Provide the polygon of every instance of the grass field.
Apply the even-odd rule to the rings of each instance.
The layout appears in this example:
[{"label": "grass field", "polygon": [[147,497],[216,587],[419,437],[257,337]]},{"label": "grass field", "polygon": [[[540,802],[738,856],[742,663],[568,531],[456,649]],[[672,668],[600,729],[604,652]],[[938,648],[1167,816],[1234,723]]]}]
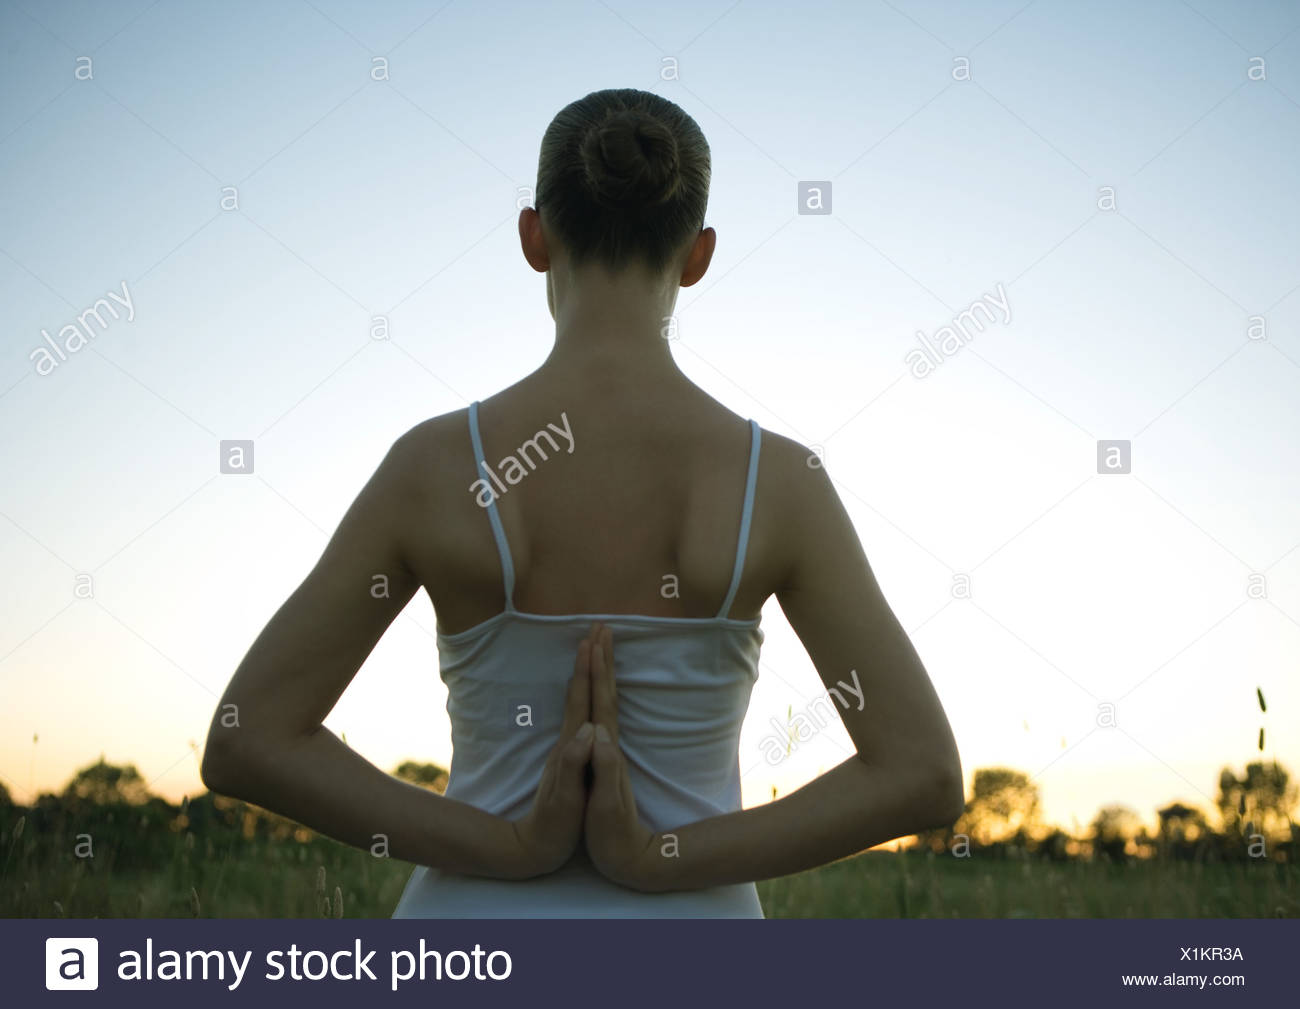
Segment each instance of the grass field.
[{"label": "grass field", "polygon": [[[1025,861],[926,854],[874,852],[808,872],[758,884],[767,917],[1063,917],[1086,918],[1153,917],[1300,917],[1300,883],[1295,866],[1276,863],[1203,864],[1153,860],[1122,863]],[[0,917],[334,917],[340,895],[342,917],[389,917],[412,867],[408,864],[380,859],[319,837],[307,843],[263,840],[238,845],[238,854],[226,853],[178,835],[169,856],[155,857],[151,866],[115,866],[111,851],[88,858],[40,858],[41,845],[23,846],[0,873]]]}]

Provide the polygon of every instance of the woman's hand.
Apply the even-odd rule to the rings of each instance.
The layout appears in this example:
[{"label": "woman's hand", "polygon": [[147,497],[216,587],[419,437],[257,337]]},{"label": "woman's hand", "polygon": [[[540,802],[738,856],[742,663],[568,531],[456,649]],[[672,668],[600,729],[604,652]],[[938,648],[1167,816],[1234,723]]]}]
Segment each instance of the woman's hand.
[{"label": "woman's hand", "polygon": [[594,741],[593,725],[588,719],[591,693],[590,658],[595,632],[595,628],[581,644],[566,697],[564,718],[559,739],[545,763],[533,805],[526,815],[513,823],[520,879],[552,872],[564,865],[576,849],[582,833],[587,800],[585,774]]},{"label": "woman's hand", "polygon": [[[612,631],[597,624],[598,632],[585,653],[589,668],[591,718],[595,727],[591,758],[593,766],[593,783],[587,799],[585,822],[585,844],[593,864],[604,876],[621,885],[638,890],[656,890],[663,870],[657,835],[640,822],[624,755],[618,744],[617,697],[613,670]],[[584,661],[584,653],[580,651],[579,664]]]}]

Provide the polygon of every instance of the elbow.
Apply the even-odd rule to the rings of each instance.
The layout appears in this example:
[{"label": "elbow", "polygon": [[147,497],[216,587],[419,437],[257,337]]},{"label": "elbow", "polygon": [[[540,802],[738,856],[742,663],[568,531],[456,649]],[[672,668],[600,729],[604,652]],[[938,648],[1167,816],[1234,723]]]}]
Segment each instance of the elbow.
[{"label": "elbow", "polygon": [[963,776],[959,762],[941,769],[929,776],[924,792],[926,796],[924,830],[941,829],[953,825],[965,811],[965,797]]},{"label": "elbow", "polygon": [[210,735],[205,746],[200,766],[200,775],[203,785],[210,791],[218,794],[229,795],[233,793],[234,764],[233,757],[226,748],[215,742]]},{"label": "elbow", "polygon": [[246,769],[249,765],[248,741],[244,732],[237,735],[228,728],[214,726],[207,737],[200,765],[200,775],[203,785],[214,793],[240,798],[241,781],[246,780]]},{"label": "elbow", "polygon": [[269,771],[279,766],[294,743],[284,736],[237,726],[225,726],[214,723],[206,740],[200,766],[200,777],[204,786],[214,793],[256,802],[255,793],[262,789]]},{"label": "elbow", "polygon": [[260,767],[265,767],[274,754],[273,739],[260,727],[266,719],[258,719],[259,728],[255,730],[247,724],[255,713],[223,699],[210,724],[200,763],[200,777],[204,786],[214,793],[246,799],[241,790]]}]

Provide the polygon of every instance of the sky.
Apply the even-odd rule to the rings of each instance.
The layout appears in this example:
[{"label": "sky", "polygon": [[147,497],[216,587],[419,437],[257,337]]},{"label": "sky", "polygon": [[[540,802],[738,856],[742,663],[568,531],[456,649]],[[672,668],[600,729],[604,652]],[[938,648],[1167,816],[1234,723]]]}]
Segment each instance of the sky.
[{"label": "sky", "polygon": [[[0,431],[0,782],[23,801],[98,759],[134,764],[159,795],[198,794],[198,755],[217,699],[252,640],[316,561],[335,525],[394,440],[417,422],[488,396],[539,366],[554,336],[543,279],[522,260],[514,221],[531,198],[540,138],[555,112],[594,89],[635,86],[678,102],[702,127],[714,159],[707,223],[719,236],[709,275],[679,297],[674,357],[689,377],[735,411],[821,452],[887,598],[921,654],[956,733],[968,782],[976,767],[1013,766],[1032,776],[1047,820],[1077,830],[1105,803],[1125,803],[1146,820],[1171,800],[1211,808],[1220,768],[1264,757],[1300,772],[1300,445],[1300,5],[1280,2],[702,2],[441,3],[279,2],[203,6],[162,3],[0,2]],[[378,766],[452,758],[429,600],[421,591],[385,635],[325,723]],[[831,723],[769,765],[763,739],[825,692],[774,599],[762,613],[767,641],[739,751],[746,804],[787,793],[853,753],[843,727]],[[253,474],[219,472],[221,440],[253,441]],[[84,312],[102,301],[90,339],[72,337]],[[822,213],[799,213],[808,183],[823,192]]]}]

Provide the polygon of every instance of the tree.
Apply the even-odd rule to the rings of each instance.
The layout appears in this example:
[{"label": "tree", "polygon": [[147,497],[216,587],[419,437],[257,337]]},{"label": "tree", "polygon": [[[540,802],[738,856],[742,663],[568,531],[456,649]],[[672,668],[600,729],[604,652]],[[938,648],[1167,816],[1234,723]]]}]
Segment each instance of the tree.
[{"label": "tree", "polygon": [[1267,838],[1279,836],[1289,837],[1292,822],[1290,814],[1297,801],[1297,788],[1290,782],[1288,773],[1277,761],[1268,763],[1254,762],[1248,764],[1243,775],[1239,778],[1229,766],[1221,770],[1217,802],[1225,833],[1239,842],[1249,834],[1262,834]]},{"label": "tree", "polygon": [[955,832],[967,834],[981,844],[991,844],[1005,841],[1039,824],[1039,797],[1037,788],[1024,773],[1013,769],[995,767],[977,769],[974,774],[972,795],[954,828]]},{"label": "tree", "polygon": [[1052,861],[1066,861],[1071,857],[1070,848],[1073,838],[1059,827],[1054,827],[1036,844],[1035,851],[1038,857],[1048,859]]},{"label": "tree", "polygon": [[1113,804],[1101,807],[1092,823],[1091,832],[1094,854],[1100,854],[1113,861],[1123,861],[1126,856],[1126,848],[1129,841],[1137,838],[1142,828],[1141,820],[1134,810],[1121,804]]},{"label": "tree", "polygon": [[403,762],[392,772],[394,776],[406,781],[432,790],[439,793],[444,793],[449,779],[449,772],[437,764],[431,763],[422,763],[408,760]]},{"label": "tree", "polygon": [[100,805],[122,803],[136,805],[145,803],[150,797],[147,784],[134,765],[113,765],[105,762],[102,757],[97,763],[79,770],[62,792],[62,799],[70,802],[85,801]]},{"label": "tree", "polygon": [[1204,851],[1210,839],[1211,832],[1203,810],[1175,802],[1157,811],[1159,823],[1157,835],[1162,856],[1180,859],[1192,858]]}]

